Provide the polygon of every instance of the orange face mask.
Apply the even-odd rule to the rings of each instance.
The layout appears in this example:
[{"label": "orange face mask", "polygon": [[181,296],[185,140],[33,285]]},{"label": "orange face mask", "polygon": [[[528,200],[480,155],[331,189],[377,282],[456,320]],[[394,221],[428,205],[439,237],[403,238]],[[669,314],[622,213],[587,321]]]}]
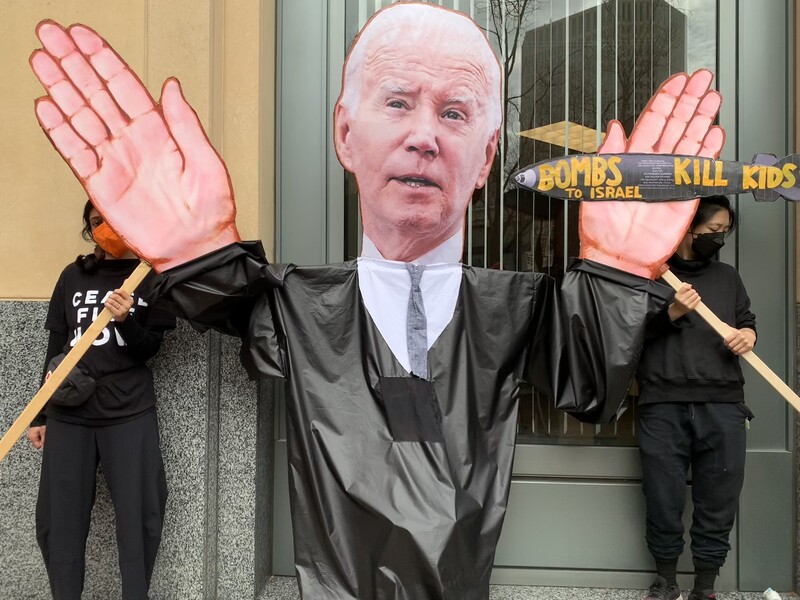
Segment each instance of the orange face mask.
[{"label": "orange face mask", "polygon": [[116,258],[120,258],[126,254],[129,249],[121,238],[104,222],[95,228],[92,232],[92,236],[96,244],[106,252]]}]

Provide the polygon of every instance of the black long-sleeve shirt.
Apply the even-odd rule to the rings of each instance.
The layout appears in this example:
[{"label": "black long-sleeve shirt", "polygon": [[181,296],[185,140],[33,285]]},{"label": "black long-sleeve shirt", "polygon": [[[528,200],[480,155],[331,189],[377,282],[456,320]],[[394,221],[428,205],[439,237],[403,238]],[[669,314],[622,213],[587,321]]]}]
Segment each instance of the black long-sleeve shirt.
[{"label": "black long-sleeve shirt", "polygon": [[[721,337],[696,313],[690,313],[672,322],[664,309],[648,326],[647,337],[637,375],[641,387],[640,404],[663,402],[742,402],[744,381],[738,357],[725,346]],[[756,331],[756,319],[750,308],[750,300],[738,273],[731,265],[716,261],[687,261],[675,255],[668,261],[671,271],[684,282],[692,284],[708,307],[724,322],[737,329],[748,328]]]},{"label": "black long-sleeve shirt", "polygon": [[[133,310],[121,324],[112,320],[104,329],[79,363],[79,367],[99,382],[97,390],[84,404],[76,407],[63,407],[49,403],[31,425],[44,425],[44,416],[85,425],[104,425],[121,422],[137,416],[156,405],[151,373],[145,363],[157,353],[165,332],[175,326],[175,318],[162,311],[152,308],[136,293]],[[138,260],[102,260],[94,272],[85,271],[76,263],[69,265],[62,273],[53,292],[45,325],[50,332],[44,370],[55,355],[68,352],[103,308],[104,301],[137,266]]]}]

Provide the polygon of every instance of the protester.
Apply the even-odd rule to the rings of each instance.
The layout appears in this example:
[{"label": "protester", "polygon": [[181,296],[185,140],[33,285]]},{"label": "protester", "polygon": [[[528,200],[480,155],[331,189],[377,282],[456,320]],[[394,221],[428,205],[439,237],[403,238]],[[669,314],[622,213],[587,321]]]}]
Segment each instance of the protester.
[{"label": "protester", "polygon": [[175,326],[175,318],[118,288],[139,262],[107,225],[88,201],[83,212],[83,237],[98,244],[93,253],[79,257],[61,273],[53,293],[45,323],[49,336],[45,365],[45,378],[55,366],[50,361],[69,351],[105,305],[114,317],[29,429],[27,436],[36,449],[44,449],[36,516],[37,537],[48,574],[53,597],[58,600],[80,600],[84,582],[86,543],[94,501],[98,463],[102,468],[115,510],[123,599],[146,600],[161,535],[167,492],[160,446],[153,379],[146,362],[158,352],[165,332]]},{"label": "protester", "polygon": [[[667,261],[671,271],[685,283],[672,304],[651,323],[638,372],[641,391],[639,402],[639,439],[646,504],[646,541],[657,567],[657,576],[645,600],[674,600],[682,596],[676,580],[677,563],[684,546],[682,517],[685,503],[687,474],[691,466],[692,524],[690,531],[695,580],[690,600],[714,598],[714,583],[730,548],[729,540],[743,483],[746,445],[745,425],[753,416],[744,402],[743,379],[738,356],[752,350],[756,341],[755,319],[746,290],[735,268],[715,259],[726,235],[736,227],[737,216],[726,196],[703,197],[690,227],[674,256]],[[732,329],[724,340],[693,311],[701,300]]]}]

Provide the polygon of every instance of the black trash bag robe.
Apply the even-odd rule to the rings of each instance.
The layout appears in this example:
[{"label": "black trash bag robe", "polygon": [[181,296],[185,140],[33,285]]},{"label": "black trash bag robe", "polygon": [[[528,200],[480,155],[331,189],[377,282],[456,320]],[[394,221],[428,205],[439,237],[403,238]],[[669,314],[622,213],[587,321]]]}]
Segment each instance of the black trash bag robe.
[{"label": "black trash bag robe", "polygon": [[161,300],[200,329],[213,328],[242,338],[241,359],[251,378],[280,377],[287,380],[289,474],[297,577],[304,599],[421,599],[476,600],[489,598],[489,580],[509,494],[516,434],[519,385],[525,379],[554,397],[558,406],[586,420],[607,422],[621,410],[644,337],[645,322],[661,309],[671,294],[665,286],[588,261],[575,263],[559,293],[552,278],[541,274],[490,270],[464,266],[454,316],[428,352],[428,381],[413,377],[401,366],[375,326],[360,297],[357,261],[318,267],[269,267],[259,242],[231,245],[166,273],[159,290]]}]

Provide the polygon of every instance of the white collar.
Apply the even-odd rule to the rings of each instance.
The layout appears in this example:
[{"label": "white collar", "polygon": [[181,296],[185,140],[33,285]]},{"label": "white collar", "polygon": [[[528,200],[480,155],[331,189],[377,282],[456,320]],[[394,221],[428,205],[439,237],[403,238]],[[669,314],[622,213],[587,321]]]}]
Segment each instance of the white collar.
[{"label": "white collar", "polygon": [[[361,256],[357,261],[359,290],[366,309],[384,340],[400,364],[410,373],[411,368],[408,351],[407,318],[411,281],[405,263]],[[462,280],[462,265],[458,263],[440,263],[433,265],[427,265],[420,281],[420,288],[423,298],[427,324],[427,342],[429,350],[453,318]]]}]

